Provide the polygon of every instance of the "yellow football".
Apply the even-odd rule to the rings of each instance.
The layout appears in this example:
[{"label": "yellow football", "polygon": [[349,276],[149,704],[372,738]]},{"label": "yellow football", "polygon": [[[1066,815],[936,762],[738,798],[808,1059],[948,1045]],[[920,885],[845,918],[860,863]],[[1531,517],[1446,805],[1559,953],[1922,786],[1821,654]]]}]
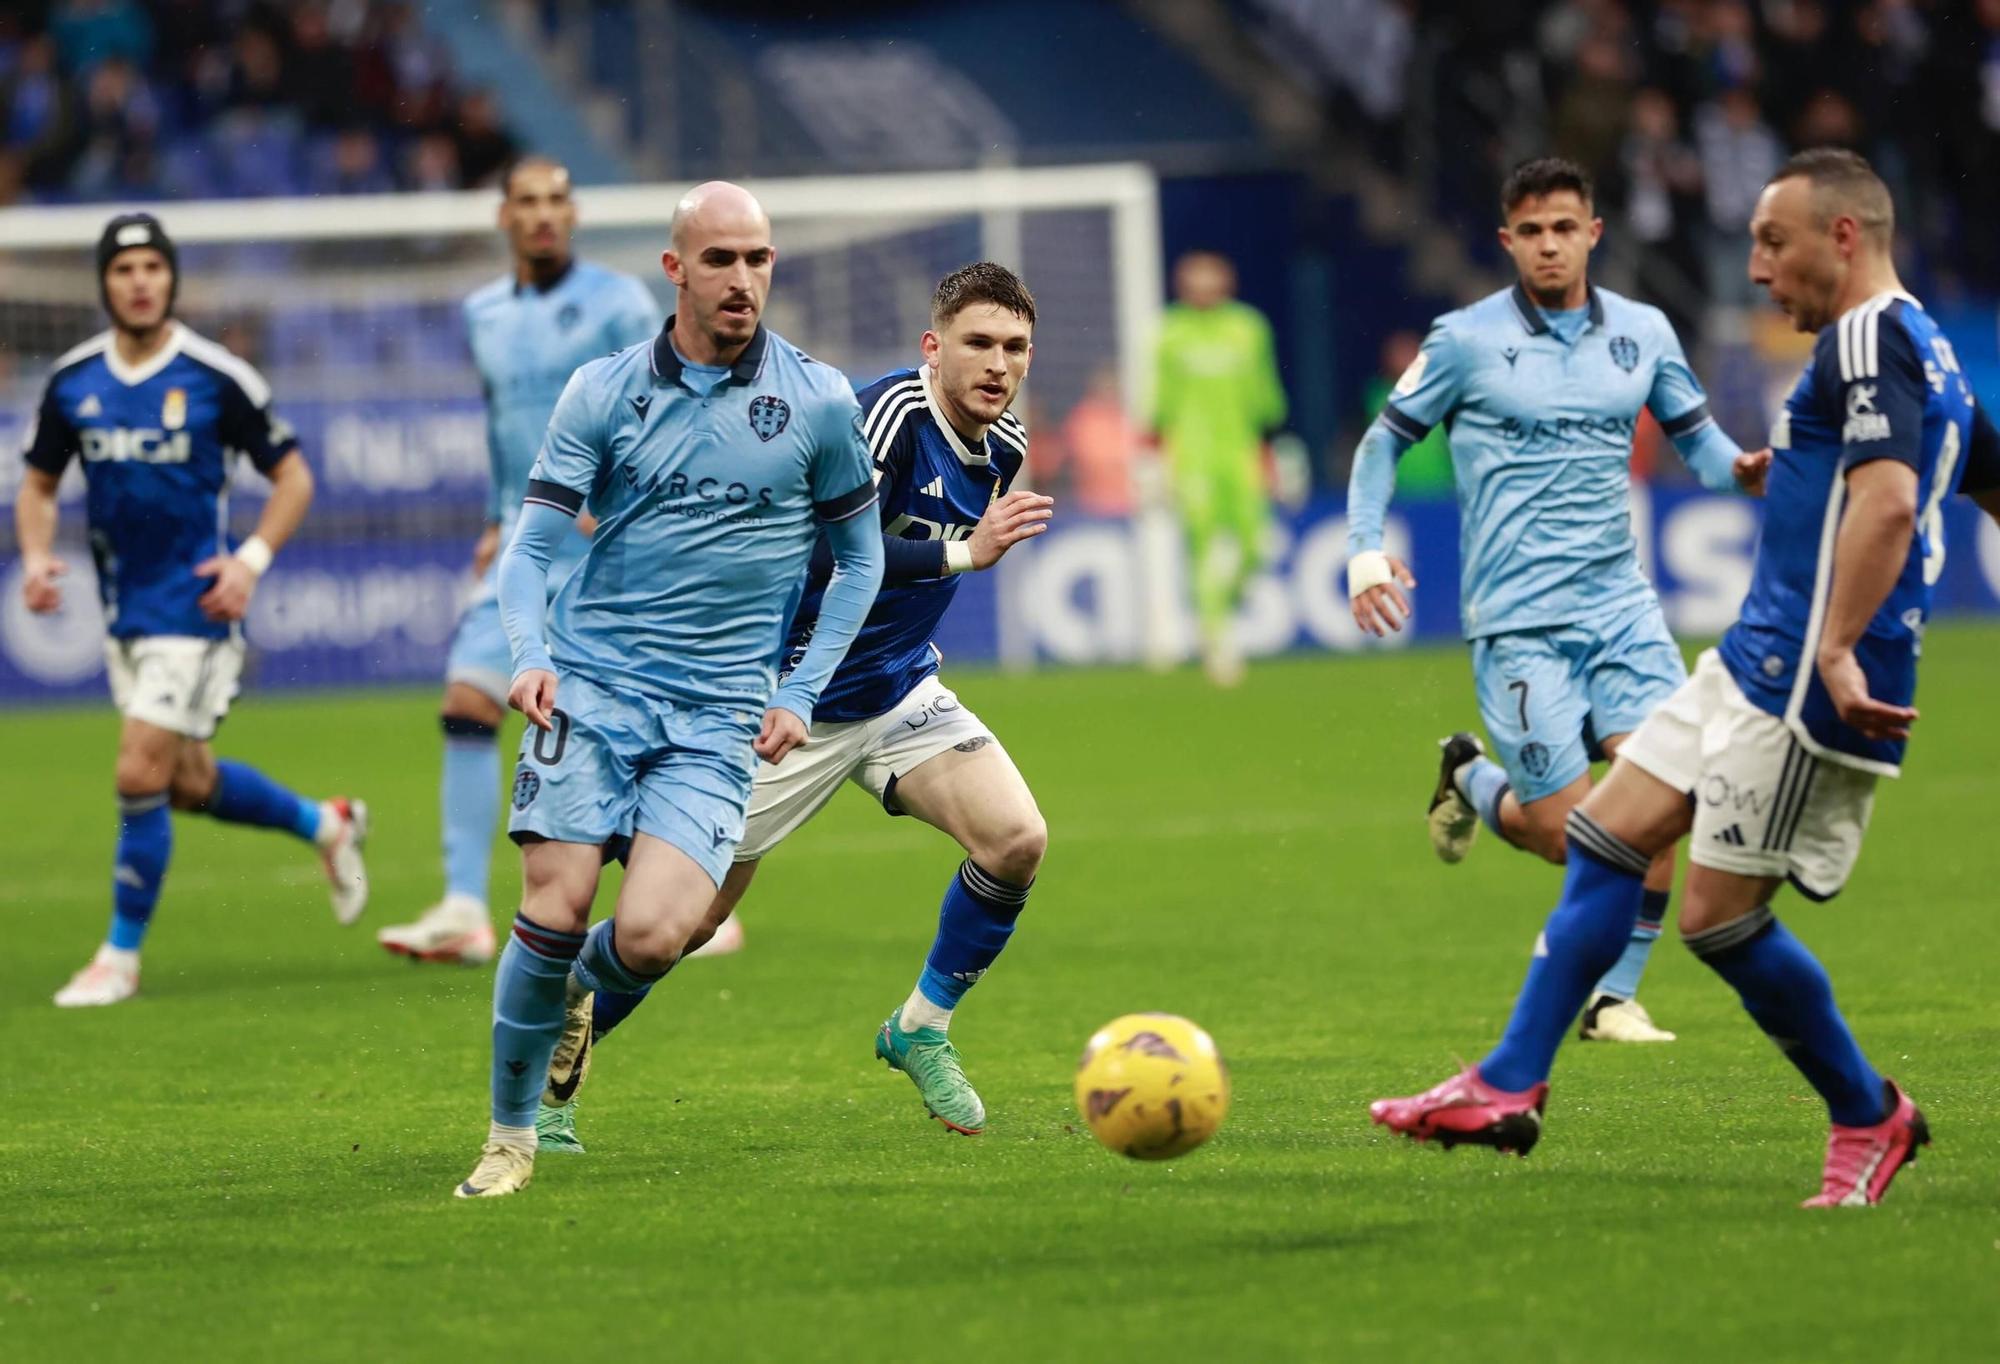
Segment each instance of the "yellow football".
[{"label": "yellow football", "polygon": [[1215,1133],[1226,1115],[1231,1098],[1227,1067],[1208,1033],[1188,1019],[1166,1013],[1140,1013],[1121,1016],[1097,1031],[1088,1041],[1077,1067],[1075,1094],[1078,1110],[1102,1145],[1129,1157],[1150,1160],[1170,1159],[1195,1149]]}]

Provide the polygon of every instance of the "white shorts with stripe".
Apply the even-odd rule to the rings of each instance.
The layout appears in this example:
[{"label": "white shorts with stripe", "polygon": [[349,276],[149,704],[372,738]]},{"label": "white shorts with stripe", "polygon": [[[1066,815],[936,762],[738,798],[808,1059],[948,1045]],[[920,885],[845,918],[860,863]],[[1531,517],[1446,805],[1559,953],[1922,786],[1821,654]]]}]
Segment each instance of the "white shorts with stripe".
[{"label": "white shorts with stripe", "polygon": [[1857,860],[1873,805],[1876,775],[1820,759],[1807,752],[1781,719],[1758,708],[1745,697],[1714,649],[1702,654],[1692,675],[1631,734],[1618,754],[1694,800],[1689,856],[1697,865],[1750,877],[1783,877],[1812,900],[1826,900],[1841,891]]},{"label": "white shorts with stripe", "polygon": [[218,639],[176,636],[142,636],[106,639],[106,662],[114,703],[124,716],[200,741],[211,739],[238,692],[245,652],[241,636]]},{"label": "white shorts with stripe", "polygon": [[960,744],[994,743],[991,733],[934,674],[921,681],[892,709],[867,721],[812,724],[805,744],[791,752],[779,764],[758,763],[746,816],[745,831],[734,856],[737,862],[757,860],[815,815],[848,780],[868,791],[891,815],[904,813],[894,803],[894,783],[931,758]]}]

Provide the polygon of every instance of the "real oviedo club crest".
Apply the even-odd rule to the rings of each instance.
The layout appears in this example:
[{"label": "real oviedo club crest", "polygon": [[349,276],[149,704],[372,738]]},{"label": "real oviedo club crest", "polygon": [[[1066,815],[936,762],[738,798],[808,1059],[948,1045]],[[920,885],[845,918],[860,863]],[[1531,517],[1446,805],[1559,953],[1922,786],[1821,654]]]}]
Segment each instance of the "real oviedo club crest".
[{"label": "real oviedo club crest", "polygon": [[760,395],[752,399],[748,409],[748,419],[752,428],[761,440],[768,442],[782,432],[788,423],[790,414],[789,405],[781,399],[770,395]]}]

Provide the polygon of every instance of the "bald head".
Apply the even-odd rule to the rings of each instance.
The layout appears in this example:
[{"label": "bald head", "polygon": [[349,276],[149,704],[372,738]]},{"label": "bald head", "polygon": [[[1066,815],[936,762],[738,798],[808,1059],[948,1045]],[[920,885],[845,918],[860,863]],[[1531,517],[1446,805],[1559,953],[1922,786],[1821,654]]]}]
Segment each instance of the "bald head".
[{"label": "bald head", "polygon": [[753,194],[734,184],[714,180],[694,187],[677,203],[671,222],[671,242],[661,261],[678,294],[673,335],[684,356],[699,363],[728,363],[753,339],[770,286],[775,257],[768,216]]},{"label": "bald head", "polygon": [[671,220],[670,235],[674,251],[684,256],[700,248],[690,245],[700,235],[760,234],[768,241],[769,220],[762,206],[750,192],[730,182],[709,180],[690,189],[677,203]]}]

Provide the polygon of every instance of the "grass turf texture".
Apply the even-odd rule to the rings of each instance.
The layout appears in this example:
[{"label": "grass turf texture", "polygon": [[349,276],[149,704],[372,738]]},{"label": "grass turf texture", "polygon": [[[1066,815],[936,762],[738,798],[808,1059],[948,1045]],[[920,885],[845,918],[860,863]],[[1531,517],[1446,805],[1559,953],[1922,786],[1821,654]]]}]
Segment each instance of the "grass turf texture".
[{"label": "grass turf texture", "polygon": [[[1266,664],[1235,694],[1209,692],[1191,673],[957,677],[1031,778],[1054,831],[1048,863],[1013,948],[964,1006],[954,1035],[993,1116],[985,1136],[967,1141],[924,1119],[912,1086],[870,1060],[871,1033],[915,978],[956,853],[943,838],[850,792],[769,861],[748,901],[749,953],[685,966],[602,1052],[579,1112],[587,1157],[544,1157],[529,1191],[491,1204],[452,1201],[486,1126],[489,972],[406,965],[373,945],[372,928],[409,917],[435,896],[437,731],[428,695],[250,696],[224,730],[222,748],[312,792],[351,791],[374,802],[373,905],[358,931],[333,926],[307,852],[281,837],[182,818],[138,1002],[106,1010],[56,1011],[47,999],[97,942],[107,913],[114,721],[103,711],[5,715],[0,1048],[0,1357],[169,1359],[587,1357],[651,1346],[682,1358],[1325,1358],[1361,1350],[1586,1360],[1978,1357],[1988,1349],[2000,1262],[1995,998],[1992,678],[2000,675],[2000,629],[1960,626],[1931,633],[1912,777],[1886,786],[1860,873],[1832,906],[1782,896],[1780,910],[1823,957],[1870,1053],[1921,1100],[1939,1142],[1874,1212],[1806,1214],[1826,1131],[1822,1107],[1712,976],[1666,939],[1644,997],[1681,1041],[1663,1049],[1570,1045],[1559,1060],[1546,1139],[1529,1161],[1413,1147],[1367,1125],[1366,1100],[1425,1087],[1497,1035],[1557,874],[1484,838],[1464,867],[1436,864],[1421,823],[1437,735],[1472,718],[1466,663],[1453,651]],[[1211,1030],[1234,1068],[1235,1112],[1211,1146],[1167,1166],[1129,1163],[1095,1146],[1070,1108],[1071,1067],[1093,1028],[1135,1008],[1185,1012]],[[496,904],[512,904],[518,864],[496,844]]]}]

